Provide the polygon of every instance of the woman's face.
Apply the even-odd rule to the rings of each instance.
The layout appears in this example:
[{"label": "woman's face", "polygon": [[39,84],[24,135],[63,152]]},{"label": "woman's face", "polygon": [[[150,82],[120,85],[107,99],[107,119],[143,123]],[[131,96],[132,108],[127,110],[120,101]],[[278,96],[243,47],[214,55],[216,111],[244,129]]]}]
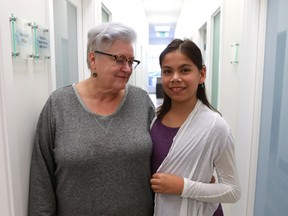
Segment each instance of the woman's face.
[{"label": "woman's face", "polygon": [[[132,73],[132,69],[125,60],[125,64],[120,64],[115,62],[114,57],[106,55],[95,53],[95,63],[92,62],[91,67],[93,73],[93,68],[97,74],[96,81],[97,79],[97,85],[105,89],[117,92],[125,88],[126,84],[128,81]],[[109,49],[103,51],[103,52],[115,55],[119,55],[123,56],[127,59],[133,59],[134,57],[133,48],[131,44],[120,40],[118,40],[111,45]]]},{"label": "woman's face", "polygon": [[197,94],[198,85],[204,83],[206,75],[206,70],[204,66],[200,71],[198,68],[187,56],[183,54],[178,50],[166,54],[162,61],[161,75],[163,88],[164,92],[170,97],[173,103],[177,102],[178,103],[196,103],[197,99],[196,92]]}]

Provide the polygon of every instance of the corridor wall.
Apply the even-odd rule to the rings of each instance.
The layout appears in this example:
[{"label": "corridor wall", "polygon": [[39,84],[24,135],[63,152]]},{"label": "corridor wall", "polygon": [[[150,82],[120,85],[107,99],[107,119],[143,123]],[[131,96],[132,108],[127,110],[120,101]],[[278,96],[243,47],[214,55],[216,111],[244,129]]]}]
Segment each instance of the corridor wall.
[{"label": "corridor wall", "polygon": [[7,216],[23,216],[27,215],[28,192],[28,185],[30,165],[30,160],[34,133],[40,111],[51,90],[50,63],[48,59],[38,60],[32,58],[22,59],[19,57],[12,58],[12,44],[9,18],[13,15],[20,18],[34,22],[41,26],[49,26],[48,13],[48,1],[44,0],[11,0],[8,2],[4,1],[0,1],[0,100],[0,133],[1,137],[0,144],[0,215]]}]

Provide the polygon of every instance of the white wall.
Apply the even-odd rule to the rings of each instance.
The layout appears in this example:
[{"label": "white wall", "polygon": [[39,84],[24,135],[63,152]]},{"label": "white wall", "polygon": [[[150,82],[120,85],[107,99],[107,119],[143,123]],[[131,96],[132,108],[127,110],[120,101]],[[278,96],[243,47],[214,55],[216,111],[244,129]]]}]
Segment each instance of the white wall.
[{"label": "white wall", "polygon": [[16,16],[35,22],[42,26],[48,26],[47,13],[47,1],[43,0],[31,0],[27,1],[17,0],[10,0],[9,3],[4,1],[0,1],[0,58],[0,68],[1,72],[0,81],[1,86],[0,91],[0,117],[1,121],[0,126],[0,133],[1,137],[0,146],[0,160],[1,164],[0,169],[1,176],[0,183],[0,196],[1,198],[0,215],[7,216],[13,215],[20,216],[27,214],[28,186],[31,152],[36,124],[39,113],[49,94],[50,81],[49,76],[50,66],[49,62],[41,60],[12,60],[12,55],[9,17],[12,13]]},{"label": "white wall", "polygon": [[147,73],[147,53],[149,41],[149,28],[148,23],[143,6],[142,0],[127,0],[123,1],[115,0],[102,0],[103,4],[111,11],[112,15],[112,22],[121,22],[131,27],[136,31],[137,35],[137,41],[135,47],[135,59],[140,59],[141,63],[133,73],[130,79],[130,83],[138,86],[146,90],[147,90],[147,83],[148,78]]},{"label": "white wall", "polygon": [[210,18],[213,13],[219,8],[221,4],[221,0],[188,0],[184,1],[183,5],[177,25],[175,31],[175,37],[178,38],[182,38],[187,37],[193,39],[196,43],[199,35],[198,31],[203,24],[207,22],[210,22]]},{"label": "white wall", "polygon": [[[0,206],[0,215],[10,215],[13,210],[10,205],[12,197],[11,198],[12,188],[10,182],[11,177],[10,172],[8,168],[9,165],[8,160],[9,156],[7,141],[7,132],[5,127],[7,119],[6,116],[6,108],[4,105],[5,93],[4,82],[4,50],[2,49],[3,43],[2,36],[5,32],[2,23],[0,23],[0,48],[1,46],[0,53],[0,201],[1,199]],[[4,4],[4,1],[0,1],[0,6],[1,10],[7,10],[7,4]],[[5,14],[0,11],[0,22],[5,19]]]},{"label": "white wall", "polygon": [[[220,49],[220,53],[219,88],[219,96],[218,100],[219,104],[219,109],[223,115],[230,125],[234,136],[235,142],[235,149],[238,169],[240,178],[240,182],[242,187],[242,196],[241,198],[243,201],[243,188],[245,192],[246,186],[243,185],[243,181],[241,181],[241,178],[245,172],[241,167],[243,165],[239,159],[243,160],[246,156],[240,154],[239,147],[243,147],[243,143],[239,143],[237,139],[239,135],[238,126],[239,107],[240,103],[239,97],[240,91],[244,83],[239,83],[239,79],[242,74],[239,68],[243,64],[240,60],[238,64],[230,64],[231,56],[231,45],[236,42],[240,44],[239,55],[241,55],[241,51],[243,30],[243,26],[242,22],[243,18],[243,0],[240,0],[232,2],[227,0],[223,0],[221,10],[221,24]],[[233,208],[241,202],[241,200],[236,204],[232,205],[228,204],[224,205],[226,212],[233,216],[238,214],[243,215],[243,208],[241,213],[233,210]]]}]

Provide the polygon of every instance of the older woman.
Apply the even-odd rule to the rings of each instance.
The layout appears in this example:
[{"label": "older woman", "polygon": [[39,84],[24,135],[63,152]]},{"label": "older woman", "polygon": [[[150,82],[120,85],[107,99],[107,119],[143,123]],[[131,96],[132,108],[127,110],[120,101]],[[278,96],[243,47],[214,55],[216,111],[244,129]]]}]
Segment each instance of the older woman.
[{"label": "older woman", "polygon": [[154,116],[154,107],[147,93],[140,88],[127,84],[132,71],[141,62],[134,59],[132,43],[136,40],[136,33],[130,28],[118,23],[108,23],[91,29],[88,34],[87,59],[88,66],[91,71],[91,75],[88,79],[59,89],[52,93],[44,107],[39,118],[36,134],[31,166],[29,209],[29,216],[40,215],[75,216],[115,215],[120,216],[149,216],[153,214],[153,198],[149,184],[150,172],[150,158],[152,143],[149,133],[149,126]]}]

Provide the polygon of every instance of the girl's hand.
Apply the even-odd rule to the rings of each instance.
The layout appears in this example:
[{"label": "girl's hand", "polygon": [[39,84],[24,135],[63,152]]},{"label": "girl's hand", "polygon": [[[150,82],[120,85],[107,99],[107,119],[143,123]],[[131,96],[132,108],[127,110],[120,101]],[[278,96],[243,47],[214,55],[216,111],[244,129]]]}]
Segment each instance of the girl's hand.
[{"label": "girl's hand", "polygon": [[181,195],[183,190],[184,184],[184,180],[182,177],[170,174],[162,173],[155,173],[150,181],[151,185],[151,187],[155,193],[174,194]]}]

